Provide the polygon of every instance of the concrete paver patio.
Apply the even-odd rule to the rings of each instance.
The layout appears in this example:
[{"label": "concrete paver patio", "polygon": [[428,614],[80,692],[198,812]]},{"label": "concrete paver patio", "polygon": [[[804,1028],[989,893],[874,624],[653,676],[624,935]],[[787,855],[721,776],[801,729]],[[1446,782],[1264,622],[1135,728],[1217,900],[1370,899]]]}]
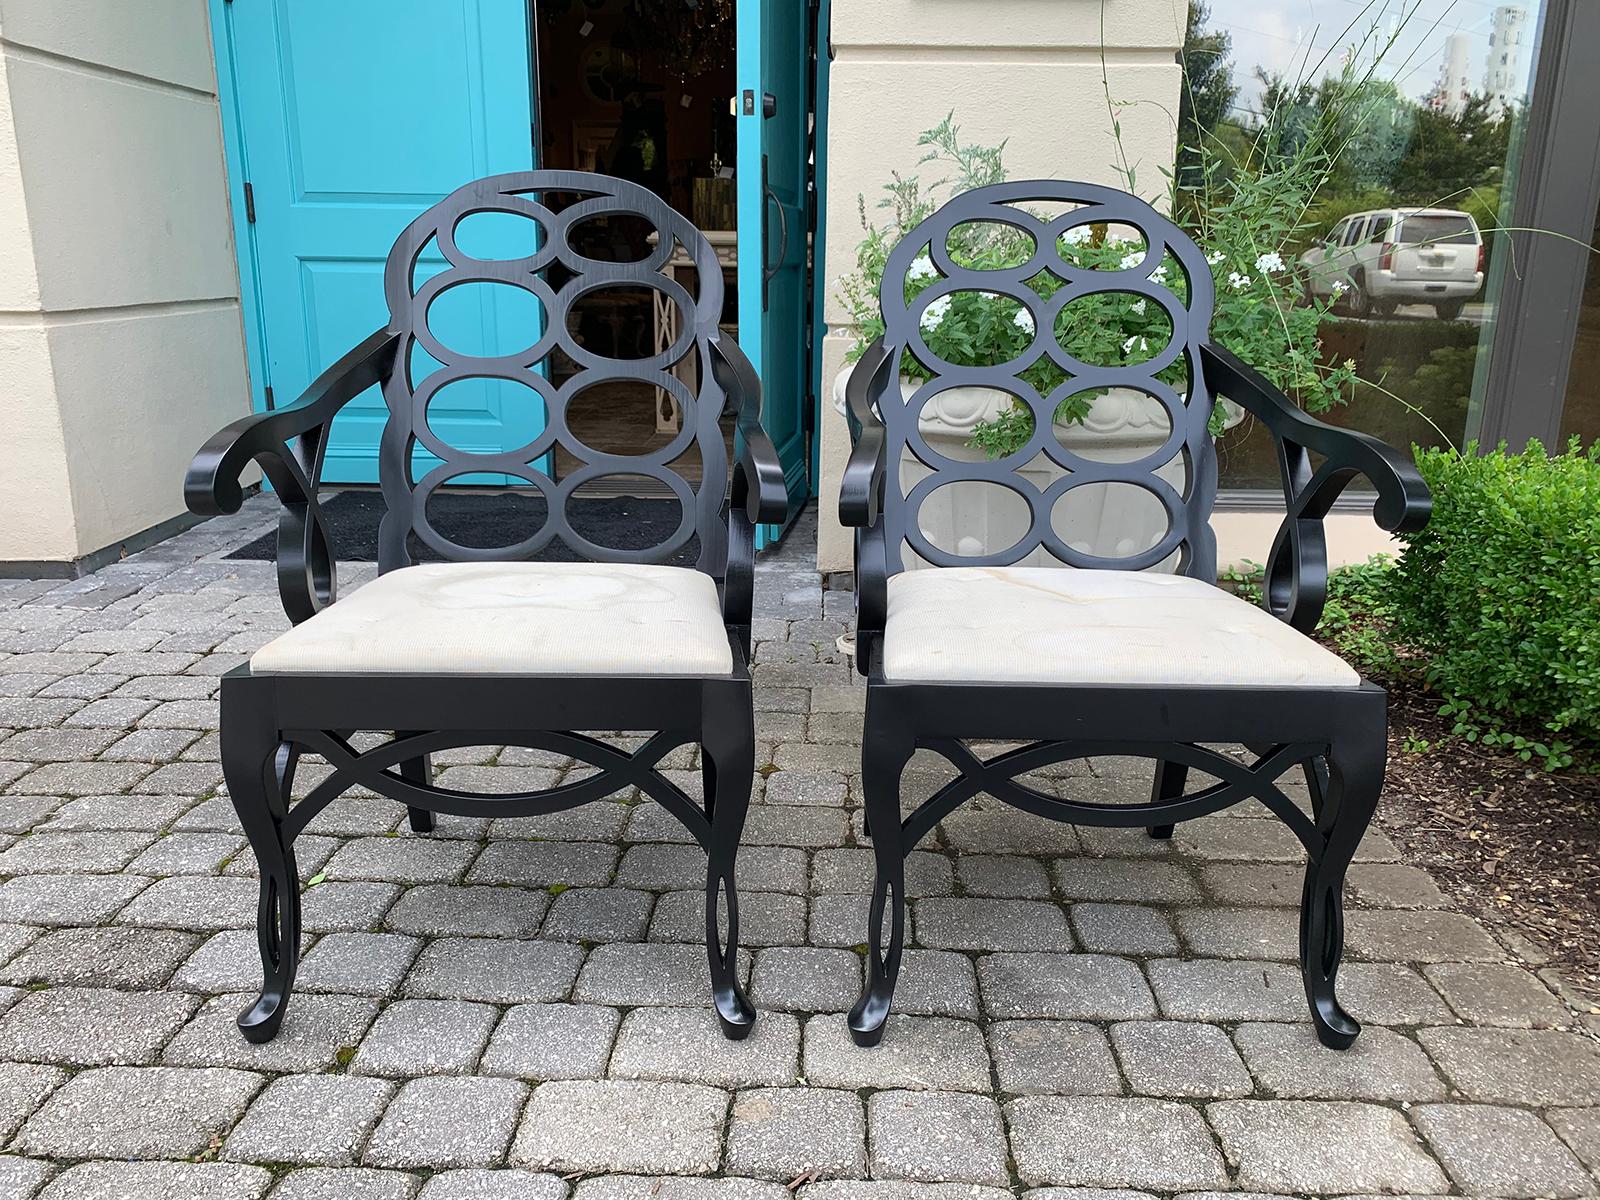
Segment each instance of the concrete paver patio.
[{"label": "concrete paver patio", "polygon": [[[1263,809],[1197,820],[1161,844],[1136,831],[1074,830],[981,801],[948,818],[909,864],[913,935],[888,1036],[870,1052],[851,1046],[841,1016],[859,987],[870,860],[858,806],[862,688],[833,645],[849,619],[849,596],[823,592],[809,564],[808,528],[759,566],[756,677],[759,776],[740,864],[748,986],[762,1014],[748,1042],[723,1042],[709,1007],[698,927],[703,859],[668,815],[631,795],[544,819],[442,820],[433,836],[414,837],[391,802],[350,795],[322,812],[299,843],[308,937],[298,993],[277,1041],[251,1047],[231,1023],[257,976],[253,863],[225,795],[217,755],[217,678],[284,627],[270,564],[222,558],[274,522],[273,501],[258,497],[239,516],[212,521],[81,580],[0,583],[0,1200],[125,1197],[617,1200],[785,1200],[931,1200],[1209,1193],[1587,1196],[1600,1190],[1600,1042],[1509,946],[1459,912],[1376,831],[1353,872],[1345,1003],[1368,1027],[1352,1052],[1321,1050],[1306,1023],[1295,958],[1298,847]],[[484,747],[438,755],[442,783],[487,790],[550,786],[569,765],[528,751]],[[1148,763],[1100,759],[1061,767],[1042,782],[1063,794],[1138,799],[1148,790]],[[908,783],[921,795],[941,777],[938,760],[916,760]],[[678,755],[684,787],[699,789],[692,757]],[[347,590],[374,571],[347,565]]]}]

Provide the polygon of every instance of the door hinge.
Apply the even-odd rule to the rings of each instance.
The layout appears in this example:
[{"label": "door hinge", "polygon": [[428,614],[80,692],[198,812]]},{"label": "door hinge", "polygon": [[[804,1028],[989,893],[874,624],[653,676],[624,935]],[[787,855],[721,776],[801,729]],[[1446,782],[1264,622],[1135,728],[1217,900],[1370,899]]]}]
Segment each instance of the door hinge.
[{"label": "door hinge", "polygon": [[264,386],[263,395],[266,410],[270,412],[275,410],[275,397],[273,388],[271,384]]},{"label": "door hinge", "polygon": [[256,223],[256,213],[252,183],[246,181],[243,185],[243,190],[245,205],[245,212],[247,223],[252,224]]}]

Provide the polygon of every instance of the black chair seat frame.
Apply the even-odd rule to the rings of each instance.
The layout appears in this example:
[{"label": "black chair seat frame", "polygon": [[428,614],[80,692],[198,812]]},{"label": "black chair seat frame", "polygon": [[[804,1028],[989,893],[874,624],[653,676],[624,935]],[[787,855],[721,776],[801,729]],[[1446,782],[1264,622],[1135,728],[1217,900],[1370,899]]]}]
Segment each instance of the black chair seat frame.
[{"label": "black chair seat frame", "polygon": [[[303,930],[294,840],[333,799],[359,785],[407,807],[413,832],[432,832],[435,814],[494,818],[557,813],[634,787],[667,809],[706,852],[706,930],[712,997],[724,1034],[741,1039],[755,1016],[738,980],[738,902],[734,864],[756,766],[749,659],[755,525],[783,522],[788,504],[782,468],[760,421],[760,381],[736,345],[720,336],[723,274],[706,239],[657,197],[634,184],[584,172],[539,171],[485,178],[457,190],[412,223],[397,241],[385,275],[391,321],[325,372],[294,404],[236,421],[206,443],[190,467],[185,487],[189,509],[204,516],[239,510],[242,470],[258,462],[282,503],[276,572],[285,612],[296,625],[335,602],[335,546],[318,501],[329,426],[344,405],[371,386],[381,385],[389,411],[381,448],[380,478],[387,509],[380,531],[380,572],[407,567],[412,533],[453,561],[490,561],[530,557],[559,537],[590,561],[660,563],[699,539],[698,569],[715,579],[734,668],[726,676],[478,674],[253,674],[246,664],[224,676],[221,695],[221,756],[228,789],[260,868],[258,939],[264,974],[262,992],[238,1018],[250,1041],[266,1042],[279,1031],[294,983]],[[470,378],[511,379],[536,391],[546,404],[546,429],[533,444],[495,455],[458,451],[427,428],[427,402],[447,382]],[[451,543],[429,525],[425,506],[432,490],[456,477],[481,472],[504,472],[538,489],[549,503],[546,524],[514,548],[486,549]],[[428,305],[451,286],[505,282],[535,293],[544,306],[545,325],[533,347],[498,359],[455,354],[427,330]],[[609,474],[650,475],[670,487],[683,506],[683,521],[667,542],[640,552],[597,547],[573,534],[565,504],[581,483]],[[569,401],[592,386],[619,379],[667,389],[684,411],[683,433],[669,445],[644,456],[605,454],[572,437],[565,420]],[[676,347],[646,359],[604,359],[580,345],[568,325],[574,303],[606,287],[653,288],[679,305],[684,333]],[[532,793],[479,795],[434,785],[430,755],[467,744],[520,746],[567,756],[596,769],[581,780]],[[616,216],[645,219],[661,236],[650,255],[636,264],[586,259],[568,241],[575,224]],[[538,224],[538,249],[530,259],[474,259],[455,244],[457,225],[478,213],[511,214]],[[662,760],[685,745],[699,745],[704,799],[698,803],[662,773]],[[291,805],[295,769],[304,753],[325,758],[332,772]],[[661,270],[679,245],[693,258],[698,278],[695,296]],[[581,369],[559,388],[535,367],[557,347]],[[558,484],[539,468],[558,442],[583,465]],[[655,731],[631,753],[576,730]],[[703,481],[695,490],[669,464],[697,446]],[[429,246],[442,252],[448,268],[418,284],[417,260]],[[419,480],[413,477],[413,449],[420,442],[443,462]],[[444,366],[422,380],[413,380],[412,355],[419,345]],[[698,357],[698,395],[671,369],[690,354]],[[737,451],[731,473],[719,419],[734,416]],[[357,729],[390,735],[371,749],[357,750],[350,736]],[[572,276],[557,292],[545,280],[557,264]]]},{"label": "black chair seat frame", "polygon": [[[1268,559],[1264,601],[1269,611],[1304,634],[1315,630],[1326,596],[1328,566],[1322,521],[1346,485],[1362,476],[1375,488],[1374,517],[1388,531],[1419,530],[1432,510],[1428,491],[1409,459],[1370,437],[1321,423],[1299,409],[1261,375],[1207,338],[1214,291],[1204,255],[1181,230],[1134,196],[1094,185],[1034,180],[981,188],[954,199],[904,238],[888,259],[881,296],[886,334],[870,347],[849,380],[848,407],[855,442],[842,487],[840,517],[856,530],[857,664],[868,683],[862,756],[864,802],[875,862],[865,987],[847,1020],[857,1044],[877,1044],[889,1015],[906,933],[905,856],[958,807],[981,792],[1037,816],[1089,826],[1142,827],[1165,839],[1178,823],[1257,799],[1291,829],[1307,852],[1299,936],[1300,966],[1315,1033],[1325,1046],[1347,1048],[1361,1028],[1338,1002],[1335,983],[1343,948],[1343,882],[1380,798],[1386,762],[1386,694],[1370,681],[1347,687],[1174,686],[916,682],[885,678],[883,656],[889,585],[907,545],[934,566],[1009,566],[1042,545],[1066,567],[1143,570],[1177,554],[1179,573],[1216,583],[1215,540],[1209,525],[1217,465],[1207,424],[1215,395],[1242,405],[1275,438],[1287,512]],[[1052,503],[1015,471],[1041,452],[1066,469],[1068,483],[1127,482],[1156,494],[1170,517],[1166,534],[1151,549],[1125,559],[1105,558],[1065,545],[1051,526]],[[936,358],[919,336],[919,320],[930,303],[959,290],[1013,297],[1036,317],[1037,348],[1071,378],[1045,397],[1016,376],[1034,357],[996,367],[959,367]],[[1078,390],[1133,387],[1162,401],[1174,430],[1163,452],[1134,464],[1090,461],[1057,444],[1049,432],[1057,402]],[[916,428],[921,405],[944,388],[976,385],[1004,390],[1032,409],[1036,433],[1025,448],[1000,461],[956,462],[929,450]],[[1069,356],[1054,335],[1063,304],[1076,296],[1113,291],[1135,293],[1165,307],[1174,323],[1171,347],[1137,367],[1096,367]],[[1003,552],[964,558],[931,544],[915,522],[919,501],[940,485],[969,480],[995,482],[1023,496],[1034,515],[1029,535]],[[1018,778],[1054,764],[1106,754],[1146,757],[1154,762],[1152,797],[1144,804],[1103,804],[1054,796]],[[1012,271],[971,270],[952,260],[946,239],[967,222],[999,222],[1027,232],[1038,247],[1031,261]],[[1056,249],[1067,229],[1096,225],[1139,229],[1149,250],[1141,263],[1119,271],[1089,270],[1063,261]],[[922,803],[902,806],[902,772],[919,748],[941,755],[959,775]],[[908,304],[906,272],[926,254],[942,277]],[[907,353],[936,376],[904,401],[897,374]],[[1168,253],[1188,280],[1186,305],[1151,277]],[[1296,767],[1304,773],[1312,803],[1307,814],[1275,782]],[[1183,354],[1189,366],[1189,393],[1183,397],[1155,376]],[[1053,305],[1027,287],[1043,268],[1067,281]],[[907,451],[934,472],[908,491],[901,486],[900,465]],[[1154,474],[1181,454],[1188,483],[1181,494]],[[990,760],[979,759],[968,742],[1023,742]],[[1077,206],[1055,219],[1033,215],[1023,205],[1046,202]],[[1248,763],[1210,747],[1217,743],[1249,746]],[[1212,786],[1186,791],[1190,770],[1216,777]]]}]

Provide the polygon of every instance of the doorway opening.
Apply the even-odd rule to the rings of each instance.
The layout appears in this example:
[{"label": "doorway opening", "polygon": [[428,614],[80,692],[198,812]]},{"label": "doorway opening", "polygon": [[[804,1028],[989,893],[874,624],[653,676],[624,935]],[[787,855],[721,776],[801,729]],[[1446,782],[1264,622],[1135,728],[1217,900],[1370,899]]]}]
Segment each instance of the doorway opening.
[{"label": "doorway opening", "polygon": [[[535,0],[533,30],[536,61],[538,162],[541,168],[601,172],[645,186],[707,235],[723,269],[725,296],[721,324],[730,337],[738,332],[736,122],[730,107],[736,88],[736,0]],[[685,416],[668,392],[646,384],[617,382],[590,388],[576,396],[567,422],[575,439],[610,454],[649,454],[675,440]],[[584,298],[574,307],[573,332],[579,343],[609,358],[644,358],[674,344],[680,313],[649,289],[615,289]],[[618,218],[584,222],[574,233],[577,252],[597,260],[636,261],[652,253],[651,230],[643,221]],[[585,484],[579,495],[669,495],[664,485],[644,477],[610,477]],[[680,251],[664,268],[694,295],[699,289],[693,266]],[[558,447],[549,466],[558,480],[582,465],[565,448]],[[700,471],[698,455],[687,453],[673,464],[673,471],[697,485]],[[693,394],[698,385],[696,362],[686,361],[674,370]],[[577,368],[558,356],[548,365],[558,384]],[[732,421],[724,429],[731,448]]]}]

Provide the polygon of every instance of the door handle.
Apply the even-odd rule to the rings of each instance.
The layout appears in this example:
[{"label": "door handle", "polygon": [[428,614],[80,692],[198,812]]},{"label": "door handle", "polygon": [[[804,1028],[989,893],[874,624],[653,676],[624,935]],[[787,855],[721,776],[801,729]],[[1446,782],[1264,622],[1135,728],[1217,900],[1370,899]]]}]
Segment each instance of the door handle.
[{"label": "door handle", "polygon": [[[764,155],[762,162],[762,179],[763,201],[762,215],[763,291],[763,312],[770,308],[770,284],[781,270],[787,257],[789,240],[789,224],[787,212],[779,197],[769,184],[769,157]],[[775,263],[770,265],[765,259],[770,243],[770,213],[775,206],[779,219],[779,247]]]}]

